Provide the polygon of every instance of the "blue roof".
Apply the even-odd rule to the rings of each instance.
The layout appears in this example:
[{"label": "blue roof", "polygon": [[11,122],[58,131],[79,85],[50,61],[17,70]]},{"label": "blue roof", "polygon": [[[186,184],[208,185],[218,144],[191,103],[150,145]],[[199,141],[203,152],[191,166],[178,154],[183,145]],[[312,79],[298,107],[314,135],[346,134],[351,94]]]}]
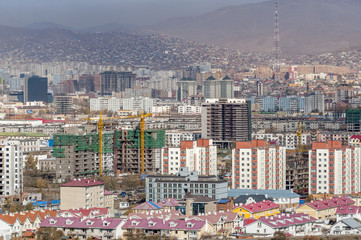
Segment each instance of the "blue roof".
[{"label": "blue roof", "polygon": [[228,197],[237,197],[243,195],[268,195],[268,197],[275,198],[296,198],[300,197],[300,195],[289,190],[279,190],[261,189],[232,189],[228,191]]},{"label": "blue roof", "polygon": [[224,204],[230,201],[231,200],[226,199],[222,199],[220,200],[216,203]]},{"label": "blue roof", "polygon": [[155,207],[159,209],[160,207],[154,203],[150,201],[148,201],[148,203]]}]

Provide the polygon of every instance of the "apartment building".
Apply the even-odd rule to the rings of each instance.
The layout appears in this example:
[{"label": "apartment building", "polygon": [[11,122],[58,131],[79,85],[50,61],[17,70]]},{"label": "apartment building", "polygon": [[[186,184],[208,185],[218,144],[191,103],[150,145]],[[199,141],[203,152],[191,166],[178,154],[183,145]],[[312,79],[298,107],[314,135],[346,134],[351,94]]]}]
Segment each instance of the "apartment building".
[{"label": "apartment building", "polygon": [[206,99],[206,102],[202,106],[202,137],[212,139],[215,141],[249,141],[251,137],[251,106],[250,102],[243,99]]},{"label": "apartment building", "polygon": [[331,140],[326,142],[316,142],[312,144],[312,150],[309,150],[309,194],[325,193],[338,194],[346,194],[357,193],[361,191],[361,147],[344,146],[338,141],[333,141]]},{"label": "apartment building", "polygon": [[79,208],[87,208],[100,207],[98,208],[104,207],[104,183],[102,182],[90,179],[75,179],[61,185],[60,186],[60,198],[61,202],[60,209],[65,210]]},{"label": "apartment building", "polygon": [[167,130],[165,134],[165,145],[169,147],[176,147],[180,146],[181,142],[184,141],[192,141],[196,140],[201,137],[201,133],[199,132],[182,131],[176,130]]},{"label": "apartment building", "polygon": [[7,141],[0,146],[0,157],[1,165],[0,172],[2,177],[0,181],[0,196],[20,195],[23,190],[23,149],[20,141],[12,140],[11,141]]},{"label": "apartment building", "polygon": [[217,175],[217,146],[213,145],[213,141],[209,139],[199,139],[196,141],[182,141],[180,147],[166,148],[162,148],[161,159],[161,174],[177,174],[182,167],[187,167],[191,171],[197,171],[201,175]]},{"label": "apartment building", "polygon": [[266,141],[262,140],[253,140],[250,142],[236,142],[236,147],[232,151],[232,188],[241,189],[245,188],[250,189],[286,189],[286,148],[277,146],[268,146]]},{"label": "apartment building", "polygon": [[146,191],[146,201],[158,202],[164,199],[169,198],[173,198],[179,200],[185,197],[186,193],[190,193],[193,195],[200,195],[215,199],[221,199],[227,197],[227,181],[223,180],[218,180],[216,176],[201,176],[196,172],[191,172],[185,167],[181,167],[177,175],[150,175],[146,177],[146,183],[145,187]]},{"label": "apartment building", "polygon": [[188,105],[184,105],[182,106],[178,106],[178,114],[183,115],[200,115],[201,113],[201,106],[194,106]]}]

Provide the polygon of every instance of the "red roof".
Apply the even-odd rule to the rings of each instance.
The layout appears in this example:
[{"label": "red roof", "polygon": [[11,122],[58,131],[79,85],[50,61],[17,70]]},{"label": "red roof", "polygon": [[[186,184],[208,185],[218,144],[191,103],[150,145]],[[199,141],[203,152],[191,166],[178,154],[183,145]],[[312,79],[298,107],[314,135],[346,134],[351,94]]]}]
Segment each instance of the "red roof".
[{"label": "red roof", "polygon": [[[330,199],[319,200],[307,203],[304,203],[307,205],[317,210],[321,210],[331,208],[337,208],[335,207],[350,205],[356,203],[351,199],[347,197],[343,196],[341,197],[337,197]],[[299,205],[302,206],[304,205]]]},{"label": "red roof", "polygon": [[312,143],[312,149],[338,149],[343,148],[342,144],[340,144],[342,143],[336,140],[330,140],[326,142],[316,142]]},{"label": "red roof", "polygon": [[252,213],[265,211],[276,208],[279,208],[279,205],[269,200],[264,201],[255,203],[245,204],[246,205],[237,206],[236,208],[240,207]]},{"label": "red roof", "polygon": [[100,181],[98,181],[91,179],[75,179],[61,185],[61,187],[87,187],[91,186],[104,185],[104,183]]},{"label": "red roof", "polygon": [[307,223],[316,221],[317,220],[309,215],[302,213],[296,213],[294,214],[279,214],[274,216],[268,217],[262,217],[258,219],[258,221],[263,222],[273,228],[283,228],[294,225],[299,225]]},{"label": "red roof", "polygon": [[336,213],[336,214],[340,214],[344,215],[349,214],[354,214],[359,213],[361,212],[361,208],[357,206],[351,205],[347,206],[341,206],[337,208]]},{"label": "red roof", "polygon": [[81,209],[76,209],[60,210],[58,214],[58,216],[63,217],[80,217],[78,218],[84,217],[95,218],[101,216],[105,216],[109,214],[109,212],[108,208],[87,208],[89,209],[83,208],[79,208]]},{"label": "red roof", "polygon": [[353,137],[352,135],[350,139],[356,139],[361,140],[361,135],[353,135]]},{"label": "red roof", "polygon": [[267,147],[267,142],[263,140],[253,140],[250,142],[236,142],[236,149],[245,149],[254,148],[263,147]]}]

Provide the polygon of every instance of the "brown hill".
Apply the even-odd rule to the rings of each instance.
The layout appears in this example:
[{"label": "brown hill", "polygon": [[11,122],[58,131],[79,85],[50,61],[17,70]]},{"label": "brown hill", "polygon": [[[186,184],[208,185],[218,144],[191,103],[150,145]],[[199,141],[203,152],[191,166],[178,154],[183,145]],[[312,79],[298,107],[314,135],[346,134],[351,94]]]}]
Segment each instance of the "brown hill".
[{"label": "brown hill", "polygon": [[[283,54],[302,54],[317,53],[345,49],[361,45],[361,29],[359,25],[361,22],[361,0],[279,0],[281,49]],[[274,1],[271,0],[260,3],[250,4],[239,6],[232,6],[220,9],[210,13],[195,17],[173,18],[148,27],[149,30],[197,41],[213,43],[224,47],[228,47],[242,50],[251,51],[271,52],[273,47],[274,9]]]}]

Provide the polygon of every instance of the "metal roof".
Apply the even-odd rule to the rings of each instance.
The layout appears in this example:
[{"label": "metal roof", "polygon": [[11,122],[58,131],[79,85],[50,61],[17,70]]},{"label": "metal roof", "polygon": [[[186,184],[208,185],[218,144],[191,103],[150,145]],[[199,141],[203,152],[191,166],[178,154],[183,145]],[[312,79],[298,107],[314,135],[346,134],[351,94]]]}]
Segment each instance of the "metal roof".
[{"label": "metal roof", "polygon": [[360,223],[353,218],[348,218],[346,219],[340,220],[344,223],[350,227],[350,228],[355,229],[361,228],[361,223]]},{"label": "metal roof", "polygon": [[300,197],[300,195],[289,190],[280,190],[262,189],[232,189],[228,191],[228,197],[238,197],[242,195],[267,195],[268,197],[275,198],[296,198]]}]

